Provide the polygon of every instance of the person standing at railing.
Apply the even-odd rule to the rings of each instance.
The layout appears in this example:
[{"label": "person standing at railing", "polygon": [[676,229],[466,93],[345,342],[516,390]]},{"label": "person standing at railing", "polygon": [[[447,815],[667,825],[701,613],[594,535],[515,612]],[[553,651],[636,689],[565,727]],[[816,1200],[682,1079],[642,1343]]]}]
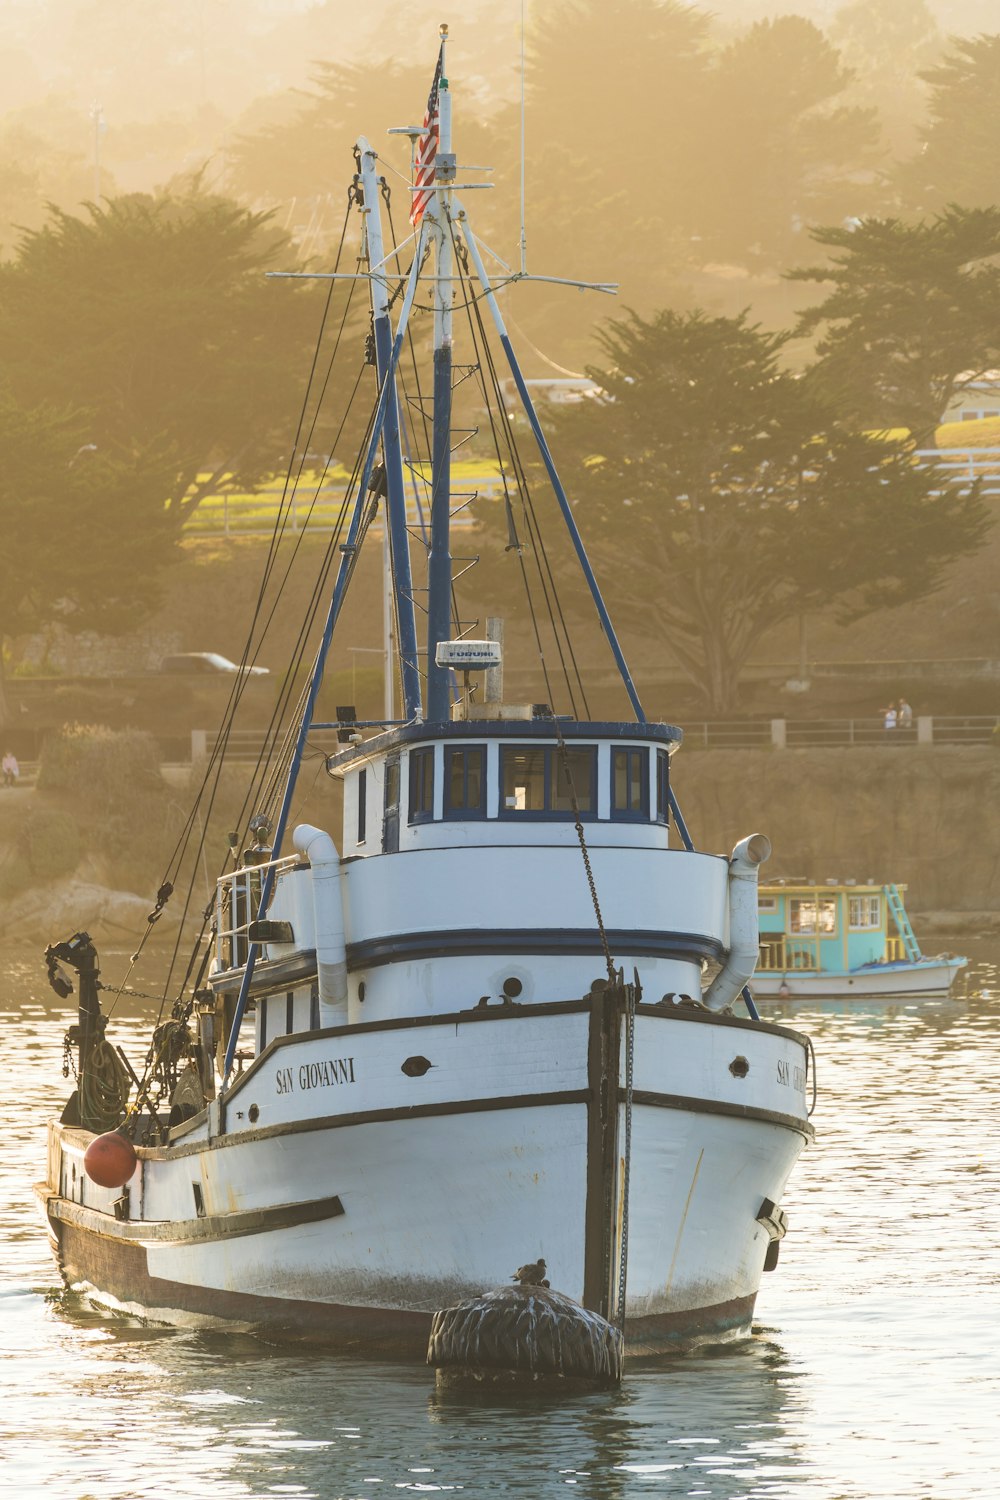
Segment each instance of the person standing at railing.
[{"label": "person standing at railing", "polygon": [[883,727],[886,732],[895,731],[897,727],[897,709],[895,703],[891,703],[886,709],[882,710],[883,716]]},{"label": "person standing at railing", "polygon": [[911,707],[905,698],[901,697],[898,703],[897,714],[897,728],[909,731],[913,726],[913,712]]}]

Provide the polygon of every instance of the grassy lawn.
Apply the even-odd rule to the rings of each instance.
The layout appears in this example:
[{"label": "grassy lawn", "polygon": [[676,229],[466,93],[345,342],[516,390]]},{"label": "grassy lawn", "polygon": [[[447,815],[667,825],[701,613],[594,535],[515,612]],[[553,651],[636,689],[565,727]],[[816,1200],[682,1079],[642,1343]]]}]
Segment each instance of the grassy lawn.
[{"label": "grassy lawn", "polygon": [[[254,493],[229,492],[204,498],[184,528],[187,535],[218,534],[224,531],[240,534],[269,533],[285,489],[285,476],[281,473],[265,483]],[[323,475],[316,471],[303,471],[294,486],[289,485],[288,494],[294,498],[291,526],[294,531],[309,512],[311,527],[334,527],[340,513],[344,491],[350,476],[341,466],[334,466]],[[451,465],[453,493],[487,487],[498,478],[496,466],[488,462],[456,459]],[[418,521],[417,497],[426,515],[429,505],[430,465],[418,465],[423,481],[407,471],[406,480],[412,521]]]}]

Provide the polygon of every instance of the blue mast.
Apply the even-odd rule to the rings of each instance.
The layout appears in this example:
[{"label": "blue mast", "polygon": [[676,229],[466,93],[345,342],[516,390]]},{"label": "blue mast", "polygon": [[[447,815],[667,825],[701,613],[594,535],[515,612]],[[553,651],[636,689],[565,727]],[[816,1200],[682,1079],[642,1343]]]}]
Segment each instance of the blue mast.
[{"label": "blue mast", "polygon": [[363,208],[368,254],[377,371],[380,385],[389,381],[383,436],[383,450],[387,491],[386,512],[394,586],[397,635],[403,698],[403,717],[409,721],[421,715],[421,691],[401,449],[398,406],[391,355],[392,342],[385,268],[384,246],[380,218],[375,152],[363,136],[357,141],[364,198]]},{"label": "blue mast", "polygon": [[451,98],[444,64],[447,27],[442,25],[438,88],[439,140],[435,170],[435,190],[426,211],[435,248],[433,417],[430,546],[428,561],[427,716],[430,723],[446,722],[450,715],[450,674],[448,668],[436,664],[437,645],[450,639],[452,571],[450,548],[450,484],[452,365],[452,244],[449,214],[455,170],[451,131]]}]

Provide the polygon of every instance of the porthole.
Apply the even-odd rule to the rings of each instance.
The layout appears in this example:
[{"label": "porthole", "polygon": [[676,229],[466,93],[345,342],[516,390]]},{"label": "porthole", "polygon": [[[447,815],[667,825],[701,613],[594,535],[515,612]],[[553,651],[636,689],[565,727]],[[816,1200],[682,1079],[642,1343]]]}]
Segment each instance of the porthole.
[{"label": "porthole", "polygon": [[750,1068],[747,1058],[741,1055],[737,1055],[732,1061],[729,1066],[729,1070],[732,1075],[737,1078],[744,1078],[748,1075]]}]

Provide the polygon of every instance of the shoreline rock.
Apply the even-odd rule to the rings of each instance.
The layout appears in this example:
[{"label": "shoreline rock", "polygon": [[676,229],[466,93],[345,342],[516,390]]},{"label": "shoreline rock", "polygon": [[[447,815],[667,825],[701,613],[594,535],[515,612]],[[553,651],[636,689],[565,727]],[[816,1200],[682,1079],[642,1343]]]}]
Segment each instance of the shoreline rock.
[{"label": "shoreline rock", "polygon": [[[128,943],[134,946],[145,929],[147,917],[152,907],[150,899],[132,892],[116,890],[87,879],[74,876],[43,886],[30,888],[19,896],[9,899],[0,906],[0,933],[6,941],[46,944],[61,941],[76,931],[88,931],[99,947],[102,942]],[[165,930],[176,931],[176,925],[165,916],[160,920]]]},{"label": "shoreline rock", "polygon": [[919,942],[923,935],[966,936],[979,936],[1000,932],[1000,910],[938,910],[911,914],[911,921]]}]

